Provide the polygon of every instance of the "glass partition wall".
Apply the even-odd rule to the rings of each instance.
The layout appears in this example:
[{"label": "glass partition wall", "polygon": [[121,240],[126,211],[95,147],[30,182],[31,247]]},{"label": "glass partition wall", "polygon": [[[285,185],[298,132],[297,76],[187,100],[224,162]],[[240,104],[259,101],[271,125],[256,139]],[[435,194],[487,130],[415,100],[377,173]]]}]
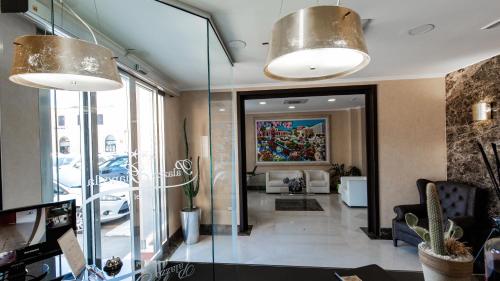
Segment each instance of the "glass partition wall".
[{"label": "glass partition wall", "polygon": [[[40,91],[40,125],[51,133],[41,133],[41,142],[50,144],[50,149],[42,149],[42,163],[51,163],[51,167],[43,167],[42,190],[46,201],[76,200],[78,208],[77,237],[89,264],[101,267],[111,257],[118,257],[124,262],[119,278],[136,279],[146,272],[156,275],[168,273],[170,268],[176,272],[184,269],[183,274],[192,275],[195,270],[206,272],[206,265],[223,260],[214,254],[220,237],[237,232],[237,217],[235,173],[233,94],[231,90],[232,64],[209,20],[157,1],[148,1],[120,10],[120,21],[126,28],[127,20],[140,14],[153,15],[140,21],[154,37],[147,37],[162,56],[144,58],[150,66],[130,65],[141,56],[141,51],[120,53],[120,49],[113,49],[118,58],[123,85],[119,90],[99,92]],[[108,13],[117,13],[109,10],[108,4],[120,5],[120,1],[115,0],[99,4],[100,22],[89,12],[94,10],[93,1],[74,2],[72,7],[92,26],[99,27],[97,37],[104,46],[112,42],[132,45],[140,34],[130,31],[129,42],[118,36],[123,30],[113,30],[112,23],[106,23]],[[56,32],[88,39],[82,26],[61,6],[54,0]],[[183,222],[182,212],[189,206],[199,209],[199,238],[187,244],[183,234],[191,231]],[[50,22],[50,2],[33,1],[31,16]],[[56,260],[58,271],[56,275],[68,273],[69,269],[63,256]],[[192,263],[205,262],[204,269],[192,269]],[[162,35],[169,37],[166,42],[177,42],[159,46]],[[190,199],[188,188],[199,188],[198,192]],[[210,280],[214,274],[210,274],[202,280]],[[157,77],[169,77],[161,82]]]}]

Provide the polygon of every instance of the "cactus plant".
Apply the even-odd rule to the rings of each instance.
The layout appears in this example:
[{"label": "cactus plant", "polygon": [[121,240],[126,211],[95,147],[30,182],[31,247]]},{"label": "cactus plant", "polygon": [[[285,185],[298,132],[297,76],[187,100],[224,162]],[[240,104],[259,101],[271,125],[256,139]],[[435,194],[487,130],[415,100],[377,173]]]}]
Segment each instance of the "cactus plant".
[{"label": "cactus plant", "polygon": [[[200,166],[200,158],[198,155],[197,160],[197,173],[196,178],[193,182],[194,172],[191,165],[190,170],[191,168],[191,174],[183,173],[183,179],[186,184],[183,186],[183,190],[188,200],[188,205],[187,209],[192,210],[195,208],[194,203],[194,197],[196,197],[199,191],[199,186],[200,180],[199,176]],[[186,126],[186,119],[185,117],[183,126],[186,154],[186,159],[193,160],[189,155],[190,151],[189,150],[189,145]]]},{"label": "cactus plant", "polygon": [[455,253],[448,253],[446,246],[446,241],[451,239],[456,241],[463,236],[463,230],[452,221],[448,219],[448,227],[444,232],[441,207],[437,190],[435,184],[430,183],[426,185],[427,205],[427,210],[429,221],[429,230],[418,226],[418,219],[414,214],[410,213],[406,214],[405,218],[407,225],[419,235],[427,245],[429,245],[434,253],[443,256],[448,255],[452,255]]}]

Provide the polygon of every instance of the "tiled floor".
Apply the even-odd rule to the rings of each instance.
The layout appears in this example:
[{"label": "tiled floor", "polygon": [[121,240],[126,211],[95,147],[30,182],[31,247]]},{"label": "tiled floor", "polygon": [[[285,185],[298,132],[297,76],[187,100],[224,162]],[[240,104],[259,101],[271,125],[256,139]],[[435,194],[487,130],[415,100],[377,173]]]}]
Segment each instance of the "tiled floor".
[{"label": "tiled floor", "polygon": [[[260,192],[249,192],[248,196],[249,212],[249,221],[254,226],[250,236],[214,236],[214,262],[225,263],[235,263],[326,267],[356,267],[375,263],[387,269],[412,270],[421,270],[416,249],[410,246],[402,245],[397,248],[393,247],[392,241],[382,240],[371,240],[360,230],[360,226],[366,226],[367,212],[364,208],[350,208],[343,204],[337,194],[325,195],[312,195],[307,197],[317,199],[324,211],[320,212],[294,211],[274,211],[274,203],[276,198],[286,198],[290,195],[271,195]],[[194,245],[188,246],[184,244],[180,246],[171,258],[172,261],[212,262],[212,240],[210,236],[203,236],[200,242]]]}]

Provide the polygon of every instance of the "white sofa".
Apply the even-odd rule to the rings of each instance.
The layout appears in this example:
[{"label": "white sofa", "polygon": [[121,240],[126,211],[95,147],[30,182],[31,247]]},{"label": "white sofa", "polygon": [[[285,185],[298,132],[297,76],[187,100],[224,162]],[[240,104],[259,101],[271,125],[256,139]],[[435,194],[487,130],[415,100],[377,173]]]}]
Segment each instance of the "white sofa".
[{"label": "white sofa", "polygon": [[328,172],[321,170],[305,170],[304,173],[305,173],[306,181],[306,189],[307,193],[330,193],[330,175]]},{"label": "white sofa", "polygon": [[288,193],[289,189],[287,184],[283,183],[283,180],[288,177],[290,179],[301,177],[303,177],[302,171],[298,170],[281,170],[279,171],[270,171],[266,172],[266,193]]},{"label": "white sofa", "polygon": [[340,195],[343,202],[350,207],[367,207],[367,177],[341,177],[341,183],[339,191]]}]

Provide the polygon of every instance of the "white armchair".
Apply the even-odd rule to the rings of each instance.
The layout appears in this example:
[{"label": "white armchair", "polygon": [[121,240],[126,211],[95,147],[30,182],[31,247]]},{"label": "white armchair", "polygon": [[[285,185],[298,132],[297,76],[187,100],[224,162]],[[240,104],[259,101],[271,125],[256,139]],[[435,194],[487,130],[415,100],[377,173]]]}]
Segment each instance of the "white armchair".
[{"label": "white armchair", "polygon": [[307,170],[303,172],[305,172],[306,180],[306,189],[307,193],[330,193],[330,176],[328,172],[321,170]]},{"label": "white armchair", "polygon": [[270,171],[266,172],[266,193],[288,193],[289,189],[287,184],[283,183],[283,180],[288,177],[290,179],[303,177],[302,171],[296,170],[290,170],[286,171],[285,170],[281,171]]},{"label": "white armchair", "polygon": [[346,203],[350,207],[367,207],[367,177],[341,177],[341,185],[339,191],[342,201]]}]

